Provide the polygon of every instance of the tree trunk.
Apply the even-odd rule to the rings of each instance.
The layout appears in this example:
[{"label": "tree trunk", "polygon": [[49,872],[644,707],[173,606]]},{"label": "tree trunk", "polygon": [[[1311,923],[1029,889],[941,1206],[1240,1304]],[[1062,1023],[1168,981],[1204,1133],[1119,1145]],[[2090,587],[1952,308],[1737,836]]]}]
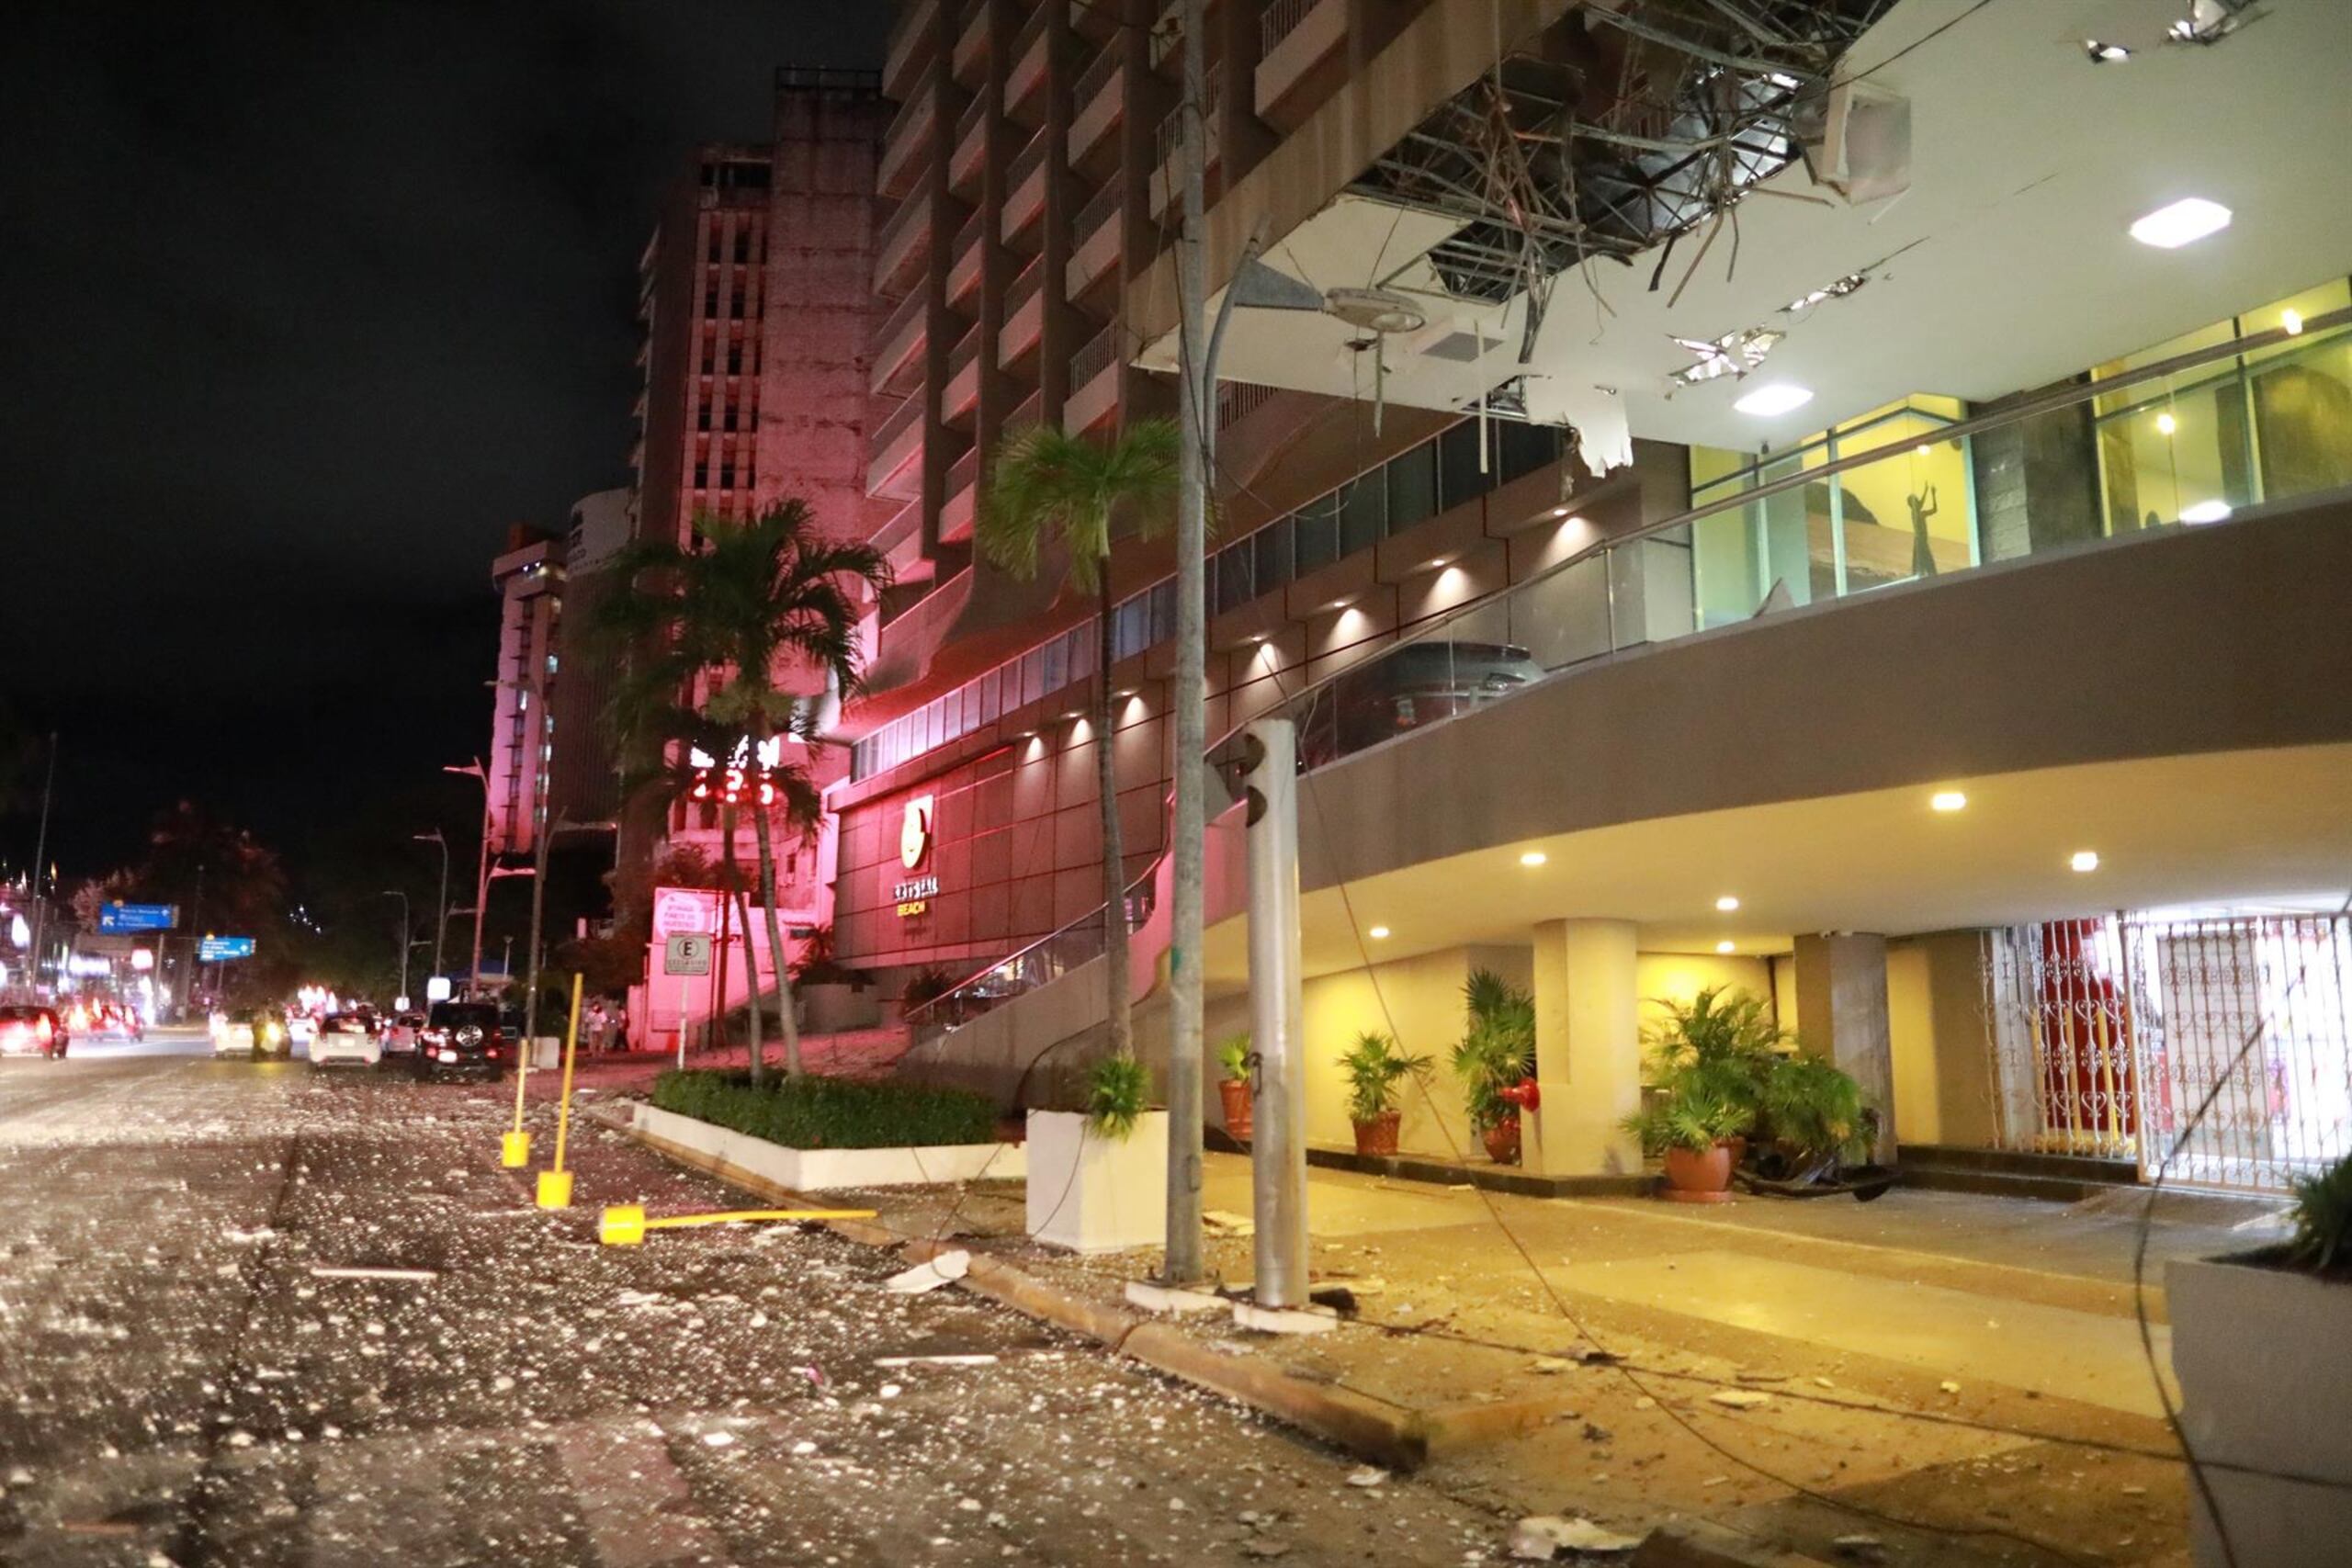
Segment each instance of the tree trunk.
[{"label": "tree trunk", "polygon": [[743,934],[749,1004],[747,1021],[751,1081],[756,1085],[764,1082],[765,1072],[763,1018],[760,1004],[760,977],[754,929],[741,876],[730,875],[735,886],[735,900]]},{"label": "tree trunk", "polygon": [[1098,757],[1097,780],[1101,806],[1104,909],[1104,964],[1109,1044],[1114,1055],[1133,1054],[1132,1002],[1129,980],[1129,933],[1126,917],[1123,834],[1116,784],[1115,711],[1112,672],[1114,652],[1113,594],[1107,557],[1098,565],[1098,687],[1095,721]]},{"label": "tree trunk", "polygon": [[1182,17],[1183,85],[1180,123],[1182,215],[1176,255],[1180,319],[1180,491],[1175,536],[1178,635],[1173,683],[1175,694],[1169,1104],[1170,1118],[1164,1279],[1184,1284],[1204,1278],[1202,1206],[1203,982],[1204,792],[1204,557],[1208,487],[1206,351],[1204,315],[1205,0],[1184,0]]},{"label": "tree trunk", "polygon": [[732,807],[721,807],[721,858],[716,883],[720,895],[718,912],[711,1014],[706,1024],[706,1048],[723,1048],[727,1044],[725,1021],[729,964],[728,929],[732,918],[729,873],[733,858],[735,822]]},{"label": "tree trunk", "polygon": [[755,807],[753,814],[755,838],[771,962],[779,998],[781,1036],[785,1049],[786,1076],[797,1078],[802,1072],[798,1026],[796,1017],[778,912],[771,826],[766,809]]},{"label": "tree trunk", "polygon": [[726,976],[728,945],[725,936],[730,897],[743,937],[749,983],[747,988],[752,1001],[749,1018],[750,1077],[754,1086],[763,1082],[764,1067],[758,1007],[758,969],[752,925],[735,853],[738,807],[730,801],[721,806],[722,841],[721,888],[721,938],[719,944],[716,1017],[719,1045],[727,1044],[728,992]]}]

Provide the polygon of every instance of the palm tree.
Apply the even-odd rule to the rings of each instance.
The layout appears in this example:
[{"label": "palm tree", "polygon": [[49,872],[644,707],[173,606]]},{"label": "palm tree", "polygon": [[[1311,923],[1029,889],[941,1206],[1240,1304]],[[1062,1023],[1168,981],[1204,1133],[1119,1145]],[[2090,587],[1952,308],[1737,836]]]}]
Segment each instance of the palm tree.
[{"label": "palm tree", "polygon": [[1109,564],[1114,524],[1125,515],[1148,534],[1165,525],[1176,491],[1180,433],[1172,420],[1140,421],[1110,444],[1097,443],[1048,424],[1032,425],[1012,435],[998,452],[980,506],[977,544],[987,559],[1020,578],[1035,579],[1049,544],[1064,561],[1064,585],[1073,592],[1096,598],[1098,633],[1093,714],[1101,824],[1105,966],[1110,1048],[1115,1056],[1133,1054],[1132,1003],[1125,979],[1129,964],[1123,845],[1116,784],[1112,670],[1115,654]]},{"label": "palm tree", "polygon": [[[632,662],[616,712],[638,755],[666,757],[668,787],[678,788],[680,768],[696,748],[725,768],[741,756],[753,769],[748,779],[770,962],[777,987],[787,1073],[801,1071],[798,1037],[778,914],[771,818],[778,815],[805,838],[814,832],[822,806],[806,768],[781,761],[760,766],[772,743],[793,739],[816,746],[820,720],[807,695],[778,684],[780,678],[821,676],[839,699],[855,694],[864,677],[856,634],[863,597],[888,587],[891,575],[883,556],[867,545],[828,539],[818,531],[807,502],[789,497],[746,522],[707,517],[698,522],[699,548],[683,549],[671,541],[641,540],[628,548],[615,566],[622,587],[605,602],[605,623],[632,642]],[[741,878],[732,874],[737,803],[722,799],[722,863],[742,908]],[[751,1068],[755,1082],[763,1073],[758,964],[752,962]],[[751,950],[749,910],[744,908],[747,952]]]}]

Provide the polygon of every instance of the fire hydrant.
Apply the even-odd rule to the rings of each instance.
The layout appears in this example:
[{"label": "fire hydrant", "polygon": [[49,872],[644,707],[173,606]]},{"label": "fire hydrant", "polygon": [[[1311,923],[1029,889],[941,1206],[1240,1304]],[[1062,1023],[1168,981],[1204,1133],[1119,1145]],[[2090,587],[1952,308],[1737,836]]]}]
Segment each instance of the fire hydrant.
[{"label": "fire hydrant", "polygon": [[1498,1098],[1525,1112],[1532,1112],[1540,1110],[1541,1095],[1538,1080],[1528,1078],[1517,1084],[1504,1087],[1498,1090]]}]

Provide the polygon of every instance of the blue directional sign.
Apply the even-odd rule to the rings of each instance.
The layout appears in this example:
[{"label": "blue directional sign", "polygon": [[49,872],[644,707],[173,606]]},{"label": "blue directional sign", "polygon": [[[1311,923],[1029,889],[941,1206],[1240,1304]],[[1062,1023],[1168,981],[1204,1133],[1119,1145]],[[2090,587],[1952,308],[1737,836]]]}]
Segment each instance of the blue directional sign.
[{"label": "blue directional sign", "polygon": [[199,940],[198,956],[199,962],[208,963],[250,958],[255,954],[256,939],[249,936],[233,936],[230,937],[206,936]]},{"label": "blue directional sign", "polygon": [[102,932],[119,932],[168,931],[177,927],[177,906],[133,904],[107,902],[101,905],[99,927]]}]

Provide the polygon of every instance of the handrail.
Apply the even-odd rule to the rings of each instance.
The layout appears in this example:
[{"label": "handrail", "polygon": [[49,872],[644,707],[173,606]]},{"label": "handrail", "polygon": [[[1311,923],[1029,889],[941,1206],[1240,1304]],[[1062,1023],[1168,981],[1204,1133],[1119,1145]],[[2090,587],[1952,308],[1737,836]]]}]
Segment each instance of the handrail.
[{"label": "handrail", "polygon": [[1120,324],[1114,321],[1105,327],[1072,355],[1069,364],[1069,386],[1073,389],[1083,387],[1097,374],[1110,366],[1118,356]]},{"label": "handrail", "polygon": [[1279,43],[1306,20],[1323,0],[1272,0],[1261,17],[1261,57],[1272,52]]},{"label": "handrail", "polygon": [[[1902,456],[1918,444],[1915,434],[1848,457],[1842,457],[1685,510],[1671,516],[1592,543],[1508,588],[1450,610],[1371,655],[1279,698],[1275,710],[1308,708],[1339,681],[1361,672],[1404,648],[1439,637],[1467,619],[1615,550],[1688,527],[1696,523],[1834,475]],[[2127,386],[2162,378],[2343,326],[2352,326],[2352,306],[2303,320],[2292,332],[2283,326],[2030,396],[1991,412],[1938,427],[1937,441],[1963,439],[2086,402]],[[910,1023],[993,976],[1012,971],[1031,954],[1069,935],[1102,923],[1102,908],[1099,906],[1018,950],[904,1015]],[[1204,762],[1233,744],[1253,716],[1216,738],[1203,754]],[[1132,889],[1154,878],[1168,852],[1164,849]]]},{"label": "handrail", "polygon": [[1114,47],[1104,47],[1076,80],[1072,93],[1073,113],[1081,113],[1106,82],[1117,73],[1123,62],[1122,51]]}]

